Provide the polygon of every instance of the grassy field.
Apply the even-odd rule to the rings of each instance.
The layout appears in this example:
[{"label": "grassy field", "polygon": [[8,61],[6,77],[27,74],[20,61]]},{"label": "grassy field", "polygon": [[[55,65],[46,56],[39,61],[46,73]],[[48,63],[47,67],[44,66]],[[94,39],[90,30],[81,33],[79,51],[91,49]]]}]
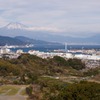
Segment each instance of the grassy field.
[{"label": "grassy field", "polygon": [[[7,95],[11,96],[12,95],[16,95],[18,92],[22,87],[23,86],[11,85],[2,85],[4,86],[0,86],[0,95]],[[21,90],[19,95],[25,95],[25,89],[24,89],[22,90]]]},{"label": "grassy field", "polygon": [[21,91],[20,95],[24,95],[22,96],[26,95],[26,93],[25,89]]}]

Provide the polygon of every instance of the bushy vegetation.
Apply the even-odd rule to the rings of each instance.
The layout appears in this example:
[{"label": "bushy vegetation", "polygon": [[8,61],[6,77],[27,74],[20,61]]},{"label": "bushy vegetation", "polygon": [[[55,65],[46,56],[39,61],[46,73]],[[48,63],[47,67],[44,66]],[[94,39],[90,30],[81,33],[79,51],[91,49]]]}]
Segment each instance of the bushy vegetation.
[{"label": "bushy vegetation", "polygon": [[94,76],[99,74],[100,72],[100,68],[99,67],[97,68],[91,69],[85,72],[84,73],[85,76]]},{"label": "bushy vegetation", "polygon": [[53,59],[50,60],[58,66],[68,66],[68,62],[63,58],[59,56],[54,56]]},{"label": "bushy vegetation", "polygon": [[16,59],[0,59],[0,76],[6,77],[7,76],[15,76],[12,79],[13,82],[17,84],[25,84],[34,83],[32,82],[38,78],[38,76],[45,75],[53,76],[58,75],[64,75],[68,74],[68,70],[70,69],[74,69],[79,70],[83,68],[84,68],[85,65],[80,61],[82,60],[75,59],[71,59],[67,60],[61,57],[57,56],[53,57],[55,58],[49,59],[51,58],[45,59],[43,59],[39,57],[32,55],[26,54],[24,54],[22,55]]},{"label": "bushy vegetation", "polygon": [[19,75],[21,70],[21,69],[14,64],[11,64],[10,62],[0,59],[0,76],[4,76],[13,75],[11,74],[15,75]]},{"label": "bushy vegetation", "polygon": [[75,69],[78,70],[80,70],[85,68],[85,64],[79,59],[68,59],[68,61],[67,61],[69,65],[70,66]]},{"label": "bushy vegetation", "polygon": [[31,86],[27,87],[26,88],[26,92],[30,97],[32,94],[32,90],[33,90]]},{"label": "bushy vegetation", "polygon": [[[30,84],[32,85],[26,88],[26,92],[29,96],[29,99],[34,100],[99,100],[100,98],[100,84],[88,82],[80,82],[66,83],[66,79],[62,81],[61,79],[56,79],[55,75],[56,76],[60,77],[58,76],[66,77],[68,80],[67,76],[68,77],[71,79],[69,76],[71,75],[76,77],[74,78],[77,78],[81,76],[82,69],[86,68],[85,67],[85,65],[81,60],[77,59],[65,59],[61,57],[57,56],[56,56],[53,58],[43,59],[36,56],[27,54],[23,54],[17,59],[0,59],[0,84],[2,81],[2,85],[3,83],[19,84]],[[88,76],[95,75],[99,74],[100,70],[96,69],[91,69],[86,72],[83,72],[82,75],[84,76]]]},{"label": "bushy vegetation", "polygon": [[[53,79],[47,78],[42,78],[38,80],[36,84],[37,84],[41,87],[36,89],[39,91],[37,96],[37,91],[36,93],[33,88],[33,92],[31,95],[31,100],[32,100],[36,99],[34,100],[99,100],[100,98],[100,84],[96,83],[83,81],[79,83],[70,84],[68,83]],[[32,99],[32,96],[35,97],[39,98],[37,99],[36,98]]]},{"label": "bushy vegetation", "polygon": [[100,98],[100,84],[94,83],[82,82],[84,83],[73,84],[69,86],[62,91],[60,93],[56,98],[55,100],[99,100]]},{"label": "bushy vegetation", "polygon": [[59,56],[55,56],[53,57],[55,58],[51,59],[52,63],[58,66],[72,67],[73,69],[80,70],[85,68],[85,63],[84,63],[79,59],[73,58],[75,59],[70,59],[66,60],[66,59]]}]

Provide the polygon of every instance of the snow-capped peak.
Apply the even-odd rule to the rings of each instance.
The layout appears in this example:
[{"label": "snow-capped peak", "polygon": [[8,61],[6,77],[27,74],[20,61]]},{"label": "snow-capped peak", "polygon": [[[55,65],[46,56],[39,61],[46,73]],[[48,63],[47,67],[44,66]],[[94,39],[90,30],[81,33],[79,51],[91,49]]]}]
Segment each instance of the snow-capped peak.
[{"label": "snow-capped peak", "polygon": [[3,26],[2,28],[10,30],[20,30],[33,31],[43,31],[56,32],[62,32],[62,30],[57,29],[59,28],[53,27],[42,27],[44,26],[40,27],[28,27],[22,24],[17,22],[15,22],[7,24],[4,28]]},{"label": "snow-capped peak", "polygon": [[23,25],[23,24],[15,22],[16,23],[9,23],[9,24],[5,26],[5,28],[10,29],[18,29],[22,30],[27,29],[27,26]]}]

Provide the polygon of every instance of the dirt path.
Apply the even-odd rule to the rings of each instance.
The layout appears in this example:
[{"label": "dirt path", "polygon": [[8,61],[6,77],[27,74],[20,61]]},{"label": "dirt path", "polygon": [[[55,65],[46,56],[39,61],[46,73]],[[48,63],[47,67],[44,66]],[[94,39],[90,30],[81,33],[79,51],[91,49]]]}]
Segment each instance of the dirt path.
[{"label": "dirt path", "polygon": [[2,96],[7,94],[7,93],[11,91],[11,89],[10,89],[6,92],[1,94]]},{"label": "dirt path", "polygon": [[5,93],[1,95],[0,96],[0,100],[26,100],[27,96],[24,96],[20,94],[25,88],[26,87],[21,87],[17,93],[16,95],[11,96],[5,95],[11,90],[9,90]]},{"label": "dirt path", "polygon": [[26,87],[21,87],[19,91],[17,92],[16,96],[21,95],[21,93],[25,88]]},{"label": "dirt path", "polygon": [[18,95],[16,96],[0,96],[0,100],[26,100],[26,97],[25,96],[21,96],[20,94],[20,96]]}]

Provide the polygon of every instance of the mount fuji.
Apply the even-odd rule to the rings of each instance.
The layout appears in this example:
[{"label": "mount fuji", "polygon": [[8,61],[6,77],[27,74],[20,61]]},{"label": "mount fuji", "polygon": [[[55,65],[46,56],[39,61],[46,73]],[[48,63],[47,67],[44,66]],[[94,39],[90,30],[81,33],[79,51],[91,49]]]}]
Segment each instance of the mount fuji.
[{"label": "mount fuji", "polygon": [[10,23],[3,27],[4,28],[10,30],[8,29],[14,30],[21,29],[19,30],[24,30],[28,28],[28,27],[20,23],[16,22],[14,23]]},{"label": "mount fuji", "polygon": [[[0,28],[0,35],[13,37],[20,36],[28,37],[29,38],[38,40],[49,41],[49,39],[47,38],[52,37],[51,32],[47,31],[51,29],[49,28],[45,30],[42,26],[41,28],[39,27],[29,27],[20,23],[14,22],[16,23],[10,23],[5,26]],[[51,40],[50,41],[51,43]]]},{"label": "mount fuji", "polygon": [[[41,46],[45,45],[46,46],[55,45],[59,45],[59,43],[51,42],[44,41],[40,39],[41,40],[37,39],[33,39],[36,37],[32,35],[35,34],[35,35],[38,33],[34,33],[34,32],[30,30],[30,27],[28,27],[20,23],[16,23],[18,22],[14,23],[10,23],[5,26],[1,28],[0,29],[0,45],[7,45],[5,44],[12,45],[20,45],[33,44],[35,46]],[[34,37],[32,38],[33,37],[29,38],[30,35]]]},{"label": "mount fuji", "polygon": [[[56,32],[50,31],[50,28],[49,28],[45,30],[45,28],[33,27],[29,27],[20,23],[16,23],[18,22],[14,23],[10,23],[5,26],[0,28],[0,35],[14,37],[18,36],[22,36],[37,40],[47,41],[52,42],[56,42],[63,43],[68,42],[66,43],[71,43],[80,44],[78,43],[85,44],[83,43],[88,44],[100,44],[100,35],[98,32],[97,35],[85,38],[75,37],[68,36],[58,35],[58,33]],[[60,34],[62,34],[61,32]],[[81,33],[80,34],[81,36]]]}]

